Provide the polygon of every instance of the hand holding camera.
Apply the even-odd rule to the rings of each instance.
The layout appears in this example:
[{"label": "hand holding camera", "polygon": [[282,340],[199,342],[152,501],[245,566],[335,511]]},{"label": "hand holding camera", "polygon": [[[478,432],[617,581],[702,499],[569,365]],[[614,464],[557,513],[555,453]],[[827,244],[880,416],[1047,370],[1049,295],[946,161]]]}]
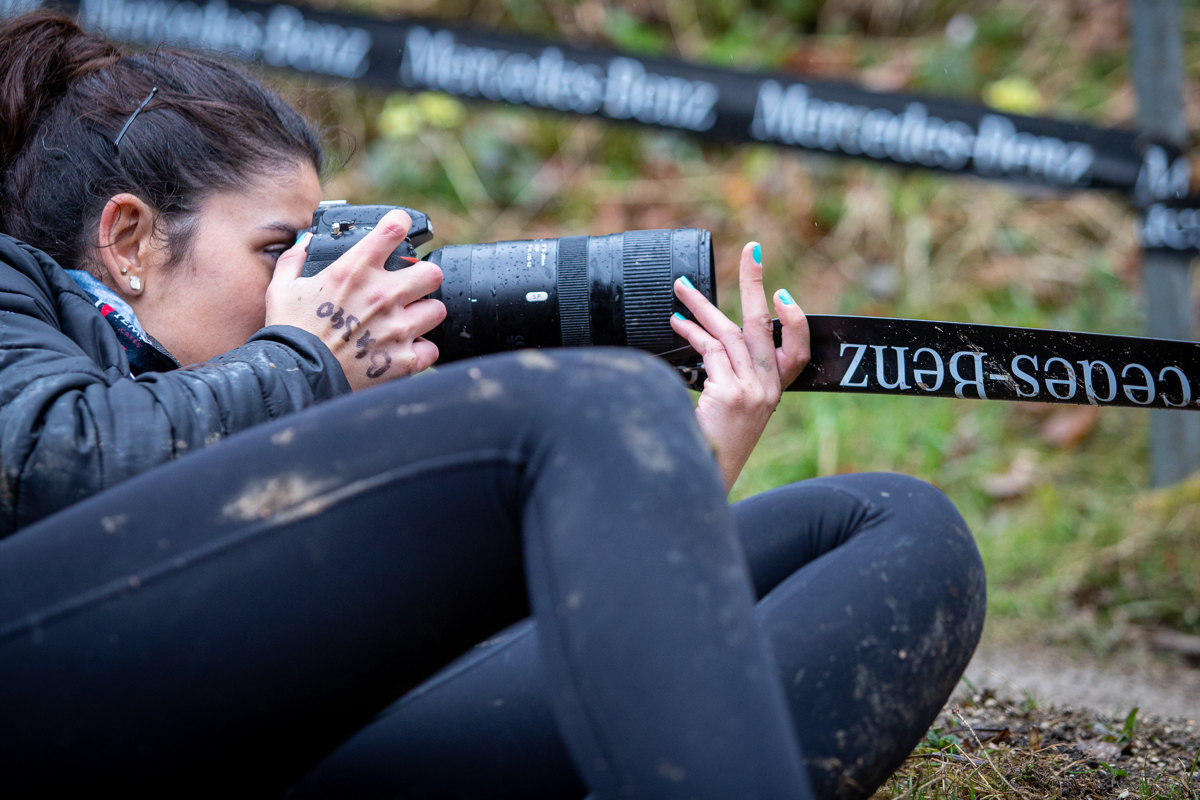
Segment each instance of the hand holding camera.
[{"label": "hand holding camera", "polygon": [[438,266],[411,258],[400,263],[411,268],[395,273],[384,268],[404,256],[413,220],[403,209],[392,209],[372,219],[370,227],[360,226],[340,251],[309,278],[300,281],[316,232],[305,232],[295,246],[280,257],[267,296],[267,324],[290,324],[316,334],[331,350],[341,366],[354,390],[425,370],[438,359],[438,347],[423,337],[445,319],[446,308],[439,300],[428,297],[442,284],[442,273]]}]

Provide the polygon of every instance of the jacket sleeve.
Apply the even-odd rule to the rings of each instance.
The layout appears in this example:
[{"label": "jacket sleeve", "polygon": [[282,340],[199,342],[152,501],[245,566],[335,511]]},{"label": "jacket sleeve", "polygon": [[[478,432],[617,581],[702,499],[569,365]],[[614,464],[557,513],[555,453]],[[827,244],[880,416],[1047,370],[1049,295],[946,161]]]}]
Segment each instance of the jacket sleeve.
[{"label": "jacket sleeve", "polygon": [[[174,370],[131,377],[119,346],[102,318],[82,296],[62,295],[52,300],[31,281],[25,294],[23,281],[9,279],[0,289],[0,537],[130,477],[237,432],[350,391],[338,361],[319,339],[301,330],[280,325],[263,329],[244,345],[210,362]],[[117,358],[96,358],[107,349],[116,348]],[[86,312],[91,318],[73,326]]]}]

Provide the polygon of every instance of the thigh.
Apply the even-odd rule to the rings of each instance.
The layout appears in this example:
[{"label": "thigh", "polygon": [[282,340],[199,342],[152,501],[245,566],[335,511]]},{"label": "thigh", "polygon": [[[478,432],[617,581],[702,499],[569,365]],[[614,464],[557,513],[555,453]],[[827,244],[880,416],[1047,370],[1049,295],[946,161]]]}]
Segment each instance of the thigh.
[{"label": "thigh", "polygon": [[[56,781],[120,771],[221,781],[240,772],[276,789],[395,699],[484,636],[528,614],[514,499],[522,476],[523,411],[490,404],[476,379],[463,370],[446,370],[348,397],[236,436],[129,481],[0,542],[0,773]],[[502,361],[481,373],[495,378],[507,369]]]}]

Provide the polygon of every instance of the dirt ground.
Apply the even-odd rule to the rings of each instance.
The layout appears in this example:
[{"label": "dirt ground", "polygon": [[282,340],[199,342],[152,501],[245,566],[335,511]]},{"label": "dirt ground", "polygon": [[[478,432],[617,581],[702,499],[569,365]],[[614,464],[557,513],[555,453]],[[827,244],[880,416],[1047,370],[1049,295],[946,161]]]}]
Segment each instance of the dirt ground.
[{"label": "dirt ground", "polygon": [[1136,706],[1144,714],[1168,718],[1175,717],[1200,722],[1200,665],[1176,653],[1163,652],[1145,646],[1133,647],[1101,659],[1075,649],[1056,649],[1044,645],[1016,644],[1010,638],[985,638],[966,672],[966,678],[974,687],[992,689],[996,694],[1032,700],[1034,704],[1065,706],[1123,716]]},{"label": "dirt ground", "polygon": [[1152,637],[1143,637],[1101,657],[1080,647],[1059,648],[1033,643],[1037,638],[1008,633],[986,635],[957,692],[938,719],[930,736],[876,797],[886,800],[915,797],[1038,800],[1135,800],[1194,800],[1200,796],[1200,667],[1195,653],[1157,645]]}]

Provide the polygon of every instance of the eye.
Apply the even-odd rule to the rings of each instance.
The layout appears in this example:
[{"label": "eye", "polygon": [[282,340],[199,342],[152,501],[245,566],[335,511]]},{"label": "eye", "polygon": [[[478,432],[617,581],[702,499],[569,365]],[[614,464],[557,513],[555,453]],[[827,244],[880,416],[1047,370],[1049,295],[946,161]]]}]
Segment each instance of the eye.
[{"label": "eye", "polygon": [[290,248],[290,245],[284,244],[275,244],[264,248],[263,252],[272,262],[277,261],[280,256]]}]

